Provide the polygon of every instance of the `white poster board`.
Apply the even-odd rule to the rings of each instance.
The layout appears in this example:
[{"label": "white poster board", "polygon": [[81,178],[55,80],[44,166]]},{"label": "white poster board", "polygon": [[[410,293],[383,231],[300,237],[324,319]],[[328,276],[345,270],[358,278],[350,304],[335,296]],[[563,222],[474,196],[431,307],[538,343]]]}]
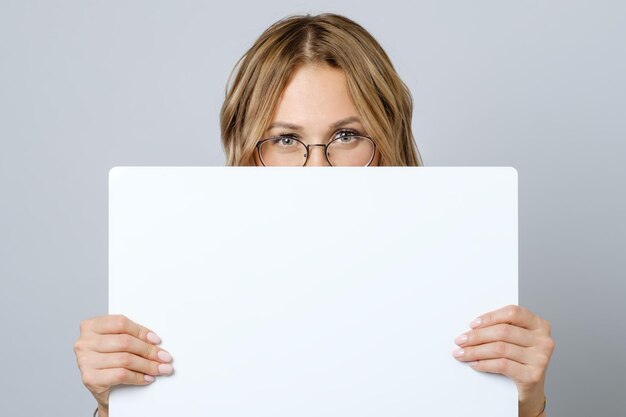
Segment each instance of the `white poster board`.
[{"label": "white poster board", "polygon": [[162,339],[161,346],[173,355],[174,375],[160,376],[148,386],[117,386],[110,394],[111,417],[205,417],[218,417],[494,416],[517,417],[517,391],[513,381],[502,375],[478,372],[452,356],[455,337],[469,329],[469,322],[476,316],[518,301],[517,170],[507,167],[318,167],[114,167],[109,174],[109,314],[122,314],[154,330]]}]

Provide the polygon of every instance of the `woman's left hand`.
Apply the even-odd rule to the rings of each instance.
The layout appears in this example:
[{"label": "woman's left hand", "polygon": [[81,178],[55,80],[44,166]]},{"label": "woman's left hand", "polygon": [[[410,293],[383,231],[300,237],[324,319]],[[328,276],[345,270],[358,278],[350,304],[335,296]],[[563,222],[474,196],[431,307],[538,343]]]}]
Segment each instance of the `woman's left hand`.
[{"label": "woman's left hand", "polygon": [[548,364],[556,344],[551,337],[551,324],[522,306],[509,305],[502,308],[483,314],[470,323],[471,330],[457,337],[455,343],[461,347],[454,350],[453,355],[459,360],[467,362],[477,371],[503,374],[513,380],[518,388],[519,410],[519,417],[537,417],[543,408],[544,398],[544,385]]}]

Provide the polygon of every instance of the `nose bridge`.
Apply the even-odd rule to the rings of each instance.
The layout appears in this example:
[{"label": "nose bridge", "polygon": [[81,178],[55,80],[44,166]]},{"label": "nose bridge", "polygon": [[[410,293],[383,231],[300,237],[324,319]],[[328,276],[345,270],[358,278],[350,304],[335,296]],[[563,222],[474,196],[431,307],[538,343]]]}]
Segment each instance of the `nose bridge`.
[{"label": "nose bridge", "polygon": [[321,150],[321,159],[323,163],[323,165],[330,165],[330,164],[326,157],[325,149],[327,145],[322,143],[318,143],[320,144],[309,144],[308,147],[308,156],[307,161],[305,165],[309,165],[309,163],[311,160],[311,153],[313,149],[313,147],[321,147],[320,152]]}]

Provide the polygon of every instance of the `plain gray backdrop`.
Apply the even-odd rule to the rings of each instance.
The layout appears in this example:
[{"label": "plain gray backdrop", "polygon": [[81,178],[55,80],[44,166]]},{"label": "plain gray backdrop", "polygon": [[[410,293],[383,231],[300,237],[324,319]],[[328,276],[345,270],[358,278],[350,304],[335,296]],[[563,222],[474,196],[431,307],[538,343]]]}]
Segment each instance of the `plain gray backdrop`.
[{"label": "plain gray backdrop", "polygon": [[218,115],[228,74],[237,60],[269,24],[289,14],[330,11],[346,15],[366,27],[382,45],[415,98],[414,133],[426,166],[515,166],[519,172],[520,304],[552,322],[556,347],[547,377],[548,416],[620,416],[626,409],[626,288],[625,279],[626,81],[626,3],[619,1],[395,1],[373,2],[287,1],[243,2],[155,1],[0,1],[0,306],[2,375],[0,379],[0,416],[90,416],[96,403],[82,383],[73,350],[81,319],[107,313],[107,171],[114,165],[208,166],[225,164],[219,138]]}]

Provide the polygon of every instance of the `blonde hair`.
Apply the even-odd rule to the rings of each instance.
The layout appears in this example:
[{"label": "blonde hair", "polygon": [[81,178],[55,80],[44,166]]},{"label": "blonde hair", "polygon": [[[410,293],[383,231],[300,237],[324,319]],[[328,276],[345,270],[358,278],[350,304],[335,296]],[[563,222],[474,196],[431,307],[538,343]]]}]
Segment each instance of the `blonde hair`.
[{"label": "blonde hair", "polygon": [[[237,62],[227,81],[225,98],[220,114],[221,137],[227,166],[254,165],[254,155],[256,144],[268,127],[281,94],[294,70],[302,64],[324,63],[343,70],[346,75],[348,91],[365,128],[376,143],[381,156],[379,165],[398,166],[422,166],[421,158],[413,137],[411,126],[413,103],[410,91],[397,74],[386,53],[370,33],[357,23],[343,16],[331,13],[294,15],[279,20],[266,29],[251,47]],[[235,70],[236,74],[232,86],[230,82]]]}]

